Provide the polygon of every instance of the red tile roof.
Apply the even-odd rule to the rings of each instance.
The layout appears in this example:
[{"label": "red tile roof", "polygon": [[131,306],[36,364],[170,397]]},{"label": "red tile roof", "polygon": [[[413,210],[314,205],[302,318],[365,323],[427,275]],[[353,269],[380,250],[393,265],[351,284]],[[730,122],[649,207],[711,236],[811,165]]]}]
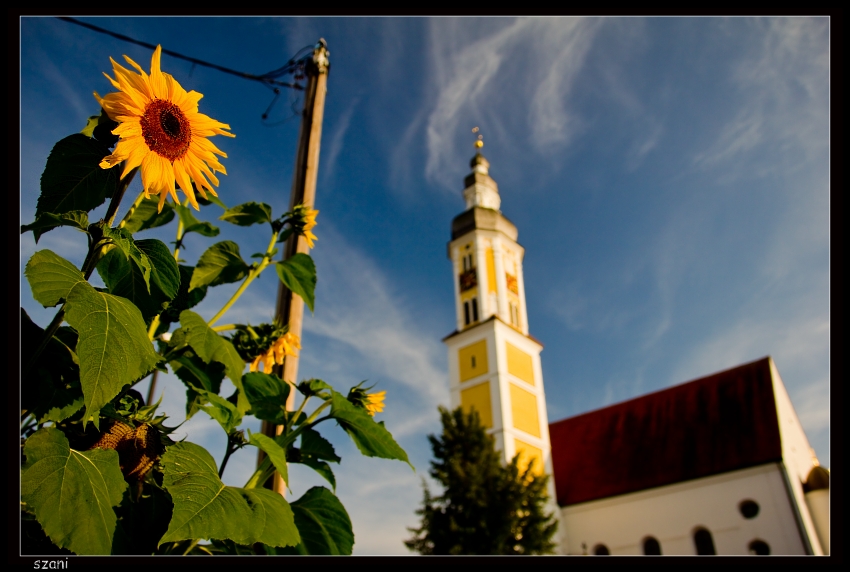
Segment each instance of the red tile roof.
[{"label": "red tile roof", "polygon": [[565,506],[637,491],[781,460],[780,436],[771,378],[770,357],[755,362],[551,424],[550,431],[555,485],[559,506]]}]

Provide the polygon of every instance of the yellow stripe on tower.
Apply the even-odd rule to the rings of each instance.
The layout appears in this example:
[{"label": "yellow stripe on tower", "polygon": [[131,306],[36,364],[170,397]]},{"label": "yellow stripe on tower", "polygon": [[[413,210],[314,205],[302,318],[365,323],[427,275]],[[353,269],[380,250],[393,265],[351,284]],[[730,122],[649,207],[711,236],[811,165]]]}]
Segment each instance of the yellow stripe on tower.
[{"label": "yellow stripe on tower", "polygon": [[486,428],[492,428],[492,412],[489,382],[485,382],[461,391],[461,405],[464,412],[468,414],[473,409],[478,411],[481,423]]},{"label": "yellow stripe on tower", "polygon": [[536,437],[541,437],[539,419],[536,396],[512,383],[509,383],[510,389],[511,408],[513,419],[513,426],[518,429]]},{"label": "yellow stripe on tower", "polygon": [[518,467],[522,473],[525,471],[533,459],[534,463],[532,467],[532,472],[537,475],[542,475],[544,472],[544,463],[542,450],[534,446],[524,442],[518,439],[514,439],[516,453],[519,455],[519,460]]},{"label": "yellow stripe on tower", "polygon": [[494,255],[494,251],[492,247],[488,247],[486,250],[486,265],[488,285],[488,292],[493,293],[497,292],[496,276]]},{"label": "yellow stripe on tower", "polygon": [[506,341],[507,366],[509,373],[533,386],[535,385],[534,378],[532,357]]},{"label": "yellow stripe on tower", "polygon": [[480,341],[460,349],[458,353],[459,361],[460,381],[463,382],[488,372],[487,353],[486,339]]}]

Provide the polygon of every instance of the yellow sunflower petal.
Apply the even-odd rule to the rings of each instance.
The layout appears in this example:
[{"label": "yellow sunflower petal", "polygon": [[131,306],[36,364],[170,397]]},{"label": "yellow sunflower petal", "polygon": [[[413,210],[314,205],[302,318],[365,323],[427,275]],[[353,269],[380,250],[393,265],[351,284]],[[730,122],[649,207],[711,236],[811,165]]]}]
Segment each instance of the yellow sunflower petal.
[{"label": "yellow sunflower petal", "polygon": [[190,178],[182,163],[178,161],[174,163],[173,168],[176,179],[184,193],[189,199],[193,207],[197,210],[199,210],[198,202],[197,202],[191,182]]},{"label": "yellow sunflower petal", "polygon": [[317,238],[313,233],[309,231],[305,231],[303,235],[308,245],[311,249],[314,248],[314,241],[318,239]]},{"label": "yellow sunflower petal", "polygon": [[125,144],[123,148],[127,150],[127,155],[124,172],[122,174],[122,178],[128,174],[130,170],[140,166],[144,158],[149,152],[143,138],[139,137],[119,142],[119,145]]}]

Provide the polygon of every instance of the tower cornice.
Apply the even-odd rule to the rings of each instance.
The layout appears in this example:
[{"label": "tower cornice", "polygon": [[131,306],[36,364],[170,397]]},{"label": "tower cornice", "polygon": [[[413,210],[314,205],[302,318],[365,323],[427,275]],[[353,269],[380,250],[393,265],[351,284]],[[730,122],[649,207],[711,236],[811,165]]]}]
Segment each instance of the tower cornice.
[{"label": "tower cornice", "polygon": [[474,337],[473,333],[476,330],[488,325],[492,322],[499,322],[505,327],[538,345],[540,350],[541,350],[545,347],[543,343],[532,335],[523,333],[512,326],[502,319],[497,315],[492,315],[484,321],[462,330],[456,330],[441,339],[445,343],[449,340],[454,338],[462,334],[470,333],[470,337]]},{"label": "tower cornice", "polygon": [[517,240],[518,232],[516,226],[498,210],[480,207],[473,207],[455,217],[452,222],[452,241],[474,230],[488,230],[500,232],[504,234],[514,242]]}]

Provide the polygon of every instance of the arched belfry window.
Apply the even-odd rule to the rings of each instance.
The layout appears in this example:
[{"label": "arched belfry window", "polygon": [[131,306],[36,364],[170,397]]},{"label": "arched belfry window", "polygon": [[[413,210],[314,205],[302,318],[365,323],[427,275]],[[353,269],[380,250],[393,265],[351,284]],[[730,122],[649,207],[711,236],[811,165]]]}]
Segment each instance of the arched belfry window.
[{"label": "arched belfry window", "polygon": [[662,555],[660,544],[656,538],[650,536],[643,539],[643,553],[646,555]]},{"label": "arched belfry window", "polygon": [[705,528],[697,528],[693,534],[694,544],[698,555],[716,555],[716,550],[711,533]]}]

